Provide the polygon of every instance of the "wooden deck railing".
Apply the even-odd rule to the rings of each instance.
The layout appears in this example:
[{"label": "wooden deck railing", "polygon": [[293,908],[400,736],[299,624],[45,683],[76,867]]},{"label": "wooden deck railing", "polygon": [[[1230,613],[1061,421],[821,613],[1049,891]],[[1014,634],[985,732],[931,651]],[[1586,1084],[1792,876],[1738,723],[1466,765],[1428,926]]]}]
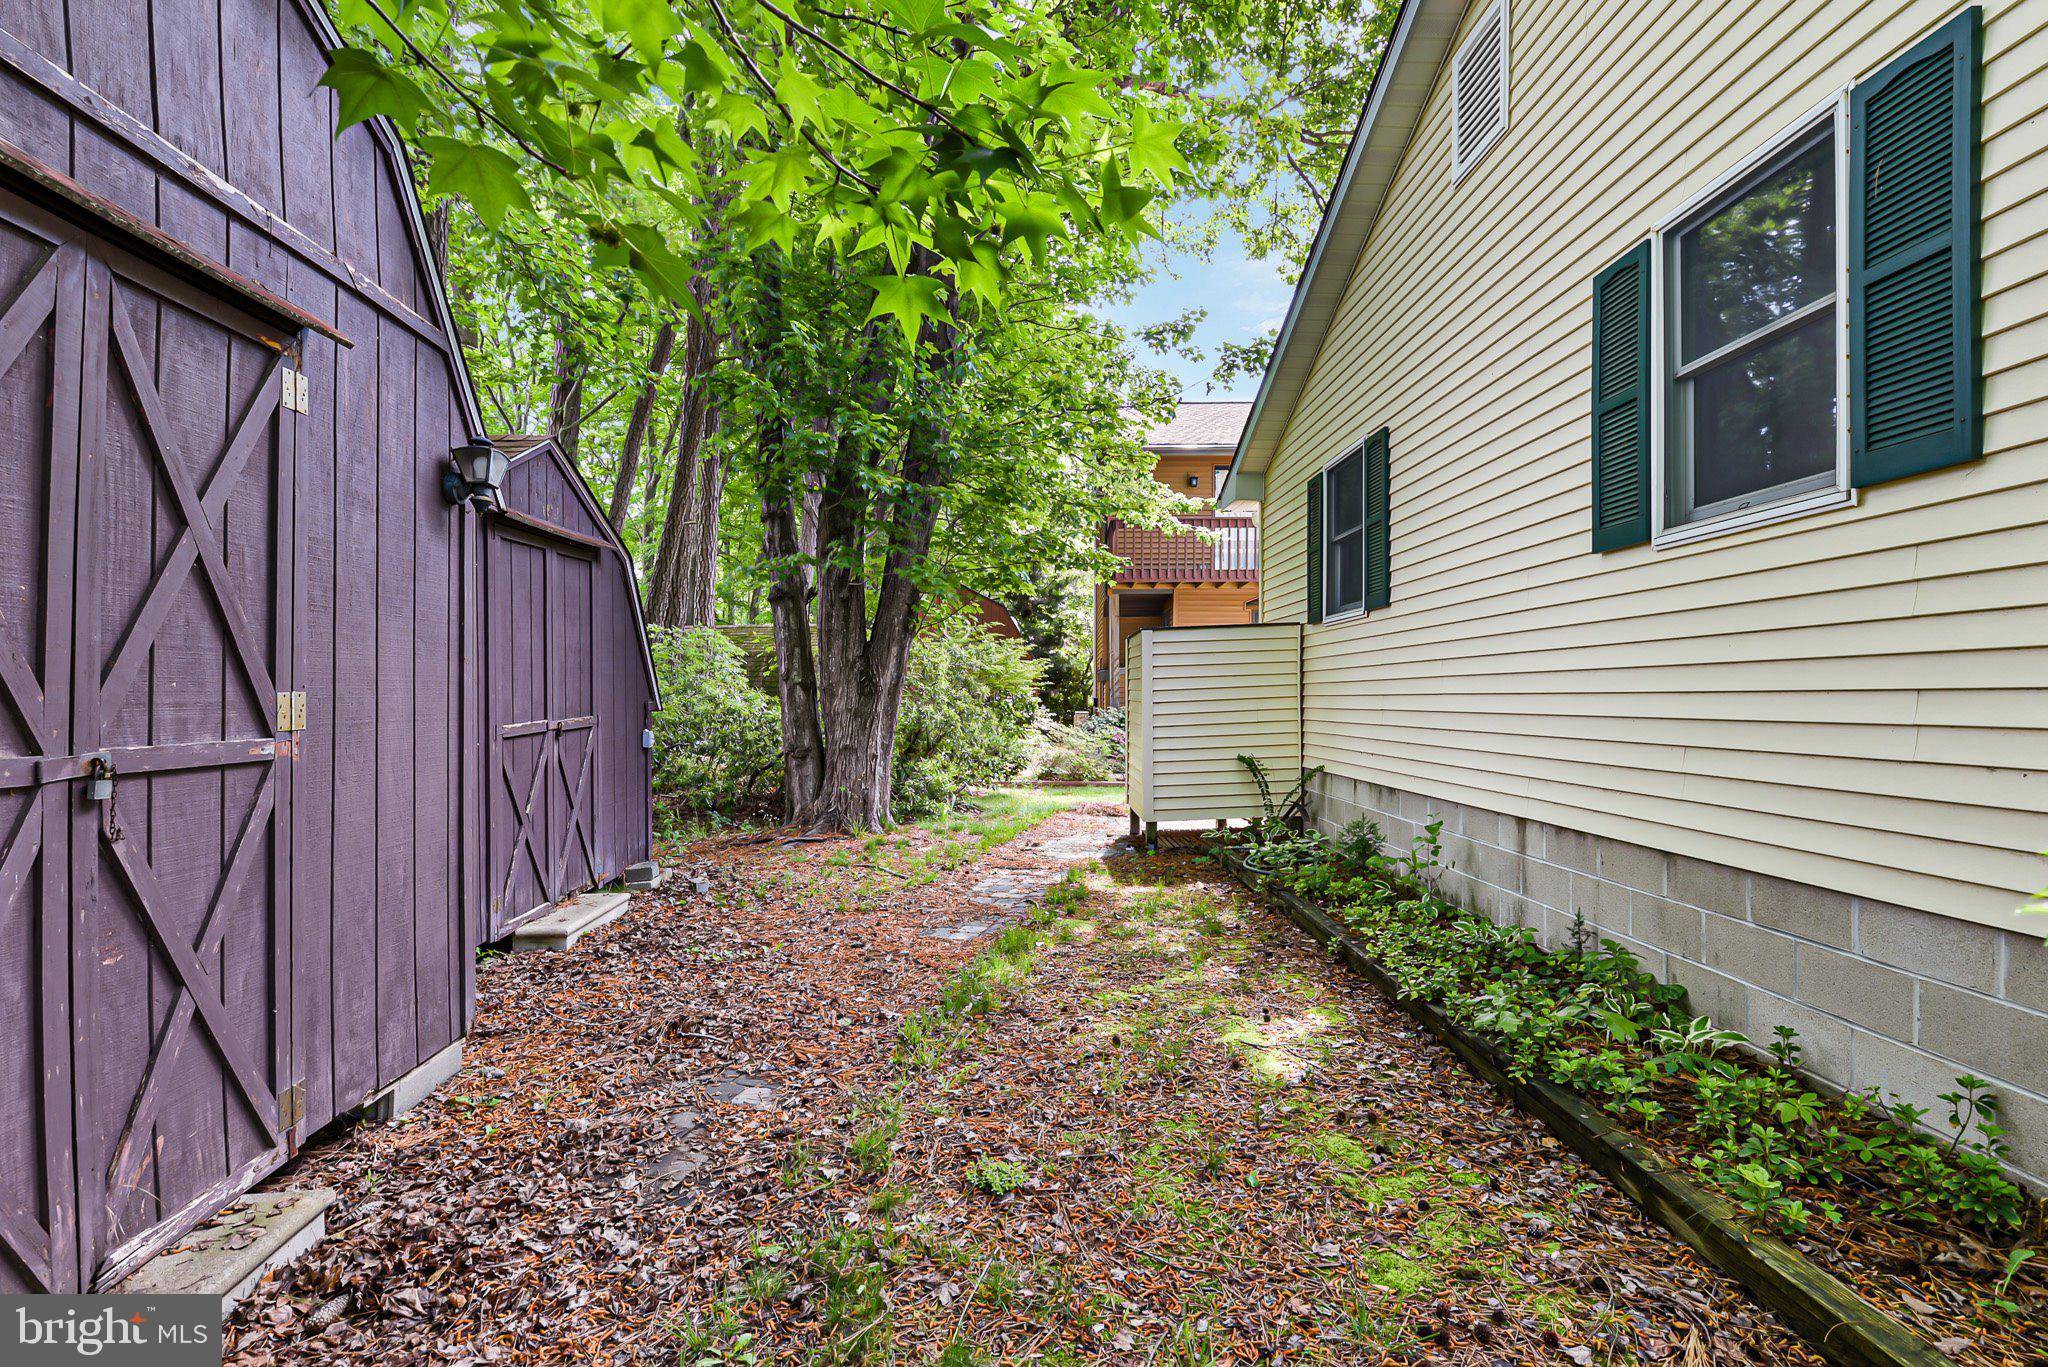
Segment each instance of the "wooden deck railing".
[{"label": "wooden deck railing", "polygon": [[1112,520],[1108,535],[1109,549],[1125,561],[1116,576],[1115,583],[1254,583],[1259,579],[1258,533],[1255,518],[1212,514],[1186,514],[1177,519],[1188,531],[1178,532],[1138,527]]}]

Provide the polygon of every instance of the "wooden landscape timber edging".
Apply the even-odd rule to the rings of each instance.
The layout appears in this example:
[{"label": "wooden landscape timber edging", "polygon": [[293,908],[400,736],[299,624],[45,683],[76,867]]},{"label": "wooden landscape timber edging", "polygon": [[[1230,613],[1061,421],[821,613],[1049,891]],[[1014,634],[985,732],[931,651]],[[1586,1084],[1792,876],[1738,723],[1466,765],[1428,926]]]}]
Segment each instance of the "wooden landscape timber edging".
[{"label": "wooden landscape timber edging", "polygon": [[1575,1094],[1543,1079],[1518,1080],[1509,1074],[1495,1049],[1462,1029],[1428,1001],[1404,998],[1393,980],[1324,909],[1249,869],[1236,850],[1222,849],[1222,862],[1248,889],[1277,903],[1296,923],[1462,1058],[1469,1068],[1520,1107],[1540,1119],[1560,1139],[1714,1267],[1738,1282],[1832,1363],[1850,1367],[1937,1367],[1950,1361],[1919,1336],[1784,1241],[1747,1226],[1734,1205],[1673,1169],[1662,1156],[1617,1126]]}]

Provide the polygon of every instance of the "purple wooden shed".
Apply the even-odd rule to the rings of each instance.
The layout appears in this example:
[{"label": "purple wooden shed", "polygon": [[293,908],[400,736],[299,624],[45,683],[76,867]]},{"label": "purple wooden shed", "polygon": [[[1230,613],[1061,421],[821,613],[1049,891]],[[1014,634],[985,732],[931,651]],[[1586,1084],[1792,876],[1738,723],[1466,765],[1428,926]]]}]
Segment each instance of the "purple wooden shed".
[{"label": "purple wooden shed", "polygon": [[479,941],[495,940],[563,896],[617,877],[627,865],[645,859],[651,844],[650,729],[657,687],[631,558],[575,466],[547,439],[501,436],[496,443],[513,454],[502,514],[492,518],[485,536],[483,594],[486,741],[488,886],[477,929]]},{"label": "purple wooden shed", "polygon": [[311,0],[13,0],[0,9],[0,1291],[102,1289],[286,1159],[306,1136],[459,1042],[473,1016],[473,951],[518,860],[545,872],[513,897],[556,896],[648,856],[646,755],[636,747],[652,698],[628,565],[564,465],[568,496],[537,491],[500,517],[448,505],[439,486],[452,450],[484,433],[396,136],[381,124],[335,133],[335,99],[316,85],[337,37]]}]

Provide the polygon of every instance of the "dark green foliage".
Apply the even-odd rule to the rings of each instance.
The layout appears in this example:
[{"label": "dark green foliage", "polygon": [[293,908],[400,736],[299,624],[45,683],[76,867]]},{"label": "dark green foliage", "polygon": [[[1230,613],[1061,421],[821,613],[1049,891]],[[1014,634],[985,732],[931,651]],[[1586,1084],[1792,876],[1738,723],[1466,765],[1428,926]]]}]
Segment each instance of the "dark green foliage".
[{"label": "dark green foliage", "polygon": [[654,718],[653,782],[658,811],[665,826],[710,815],[740,821],[761,810],[780,786],[782,766],[779,724],[774,700],[749,682],[742,649],[729,637],[709,628],[673,630],[653,628],[649,634],[664,702]]},{"label": "dark green foliage", "polygon": [[913,642],[897,733],[893,804],[897,817],[911,817],[944,810],[971,788],[991,786],[1015,777],[1025,764],[1037,709],[1035,694],[1040,671],[1021,642],[957,620],[925,629]]},{"label": "dark green foliage", "polygon": [[[929,627],[914,643],[897,736],[896,812],[908,817],[953,806],[969,789],[1003,783],[1023,767],[1032,733],[1036,671],[1020,643],[957,620]],[[654,788],[663,823],[671,828],[692,819],[747,820],[765,811],[782,784],[783,764],[776,700],[749,678],[743,651],[733,639],[712,628],[651,631],[664,705],[655,717]]]},{"label": "dark green foliage", "polygon": [[1875,1094],[1825,1098],[1798,1076],[1796,1034],[1781,1027],[1765,1061],[1742,1051],[1747,1039],[1688,1012],[1683,988],[1657,982],[1614,942],[1547,950],[1527,927],[1499,925],[1446,903],[1429,885],[1441,855],[1435,823],[1403,854],[1389,855],[1368,823],[1355,823],[1334,845],[1315,835],[1252,833],[1251,860],[1290,890],[1328,906],[1407,999],[1428,1000],[1458,1025],[1493,1044],[1515,1077],[1542,1077],[1592,1098],[1632,1126],[1688,1152],[1699,1174],[1763,1222],[1789,1233],[1841,1218],[1835,1202],[1855,1198],[1880,1217],[2008,1231],[2021,1224],[2026,1199],[2000,1168],[2006,1149],[1994,1099],[1981,1078],[1960,1077],[1941,1136],[1919,1128],[1927,1113],[1903,1103],[1888,1107]]}]

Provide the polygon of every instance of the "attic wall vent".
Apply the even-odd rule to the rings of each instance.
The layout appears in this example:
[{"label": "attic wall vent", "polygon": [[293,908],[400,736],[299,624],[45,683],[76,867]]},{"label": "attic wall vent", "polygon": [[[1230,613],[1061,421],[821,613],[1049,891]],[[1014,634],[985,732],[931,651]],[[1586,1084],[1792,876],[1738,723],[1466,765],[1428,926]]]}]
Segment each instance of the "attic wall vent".
[{"label": "attic wall vent", "polygon": [[1457,52],[1453,66],[1453,181],[1461,179],[1503,135],[1508,125],[1509,99],[1509,40],[1507,0],[1494,0],[1476,23]]}]

